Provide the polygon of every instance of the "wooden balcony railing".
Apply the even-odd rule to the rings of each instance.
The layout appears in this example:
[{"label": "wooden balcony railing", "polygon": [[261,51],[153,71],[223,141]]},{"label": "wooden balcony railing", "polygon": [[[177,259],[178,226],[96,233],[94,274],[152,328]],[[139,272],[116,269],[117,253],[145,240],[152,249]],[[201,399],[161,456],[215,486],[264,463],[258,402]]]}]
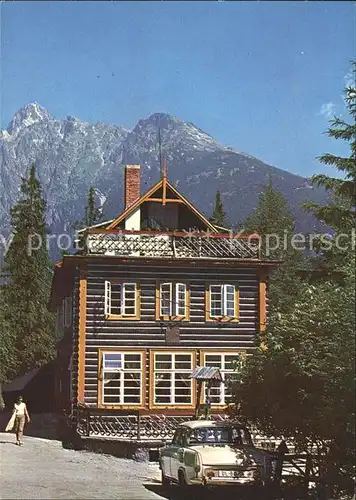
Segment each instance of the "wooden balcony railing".
[{"label": "wooden balcony railing", "polygon": [[[139,411],[130,411],[114,410],[108,411],[103,409],[82,407],[79,406],[77,412],[77,420],[76,425],[77,431],[80,436],[93,437],[111,437],[116,439],[131,440],[160,441],[165,439],[171,440],[178,425],[192,419],[192,417],[186,416],[168,416],[156,414],[148,415],[141,415]],[[227,416],[223,414],[212,415],[212,420],[226,420]]]},{"label": "wooden balcony railing", "polygon": [[110,255],[128,257],[154,257],[180,259],[189,258],[241,259],[259,259],[259,239],[255,236],[238,236],[231,234],[177,233],[160,233],[124,231],[116,232],[90,232],[82,236],[81,244],[85,254]]}]

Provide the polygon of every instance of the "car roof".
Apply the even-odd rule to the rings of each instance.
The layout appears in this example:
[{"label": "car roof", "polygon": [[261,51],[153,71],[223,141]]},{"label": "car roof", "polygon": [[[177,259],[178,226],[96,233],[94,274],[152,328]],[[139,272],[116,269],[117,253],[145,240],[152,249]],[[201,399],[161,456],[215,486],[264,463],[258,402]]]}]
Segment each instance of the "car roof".
[{"label": "car roof", "polygon": [[191,421],[183,422],[178,426],[179,428],[183,427],[187,427],[191,429],[194,429],[202,427],[208,427],[215,428],[213,427],[232,426],[237,426],[244,427],[241,423],[237,422],[225,421],[201,420],[193,420]]}]

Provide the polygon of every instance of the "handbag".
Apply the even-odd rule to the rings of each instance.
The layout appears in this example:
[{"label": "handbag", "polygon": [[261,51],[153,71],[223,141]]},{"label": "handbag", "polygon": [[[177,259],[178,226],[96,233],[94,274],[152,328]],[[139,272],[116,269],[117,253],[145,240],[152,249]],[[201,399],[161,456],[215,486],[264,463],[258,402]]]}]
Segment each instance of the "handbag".
[{"label": "handbag", "polygon": [[11,417],[7,425],[6,426],[5,431],[8,432],[12,430],[13,430],[15,423],[16,416],[15,412],[14,412]]}]

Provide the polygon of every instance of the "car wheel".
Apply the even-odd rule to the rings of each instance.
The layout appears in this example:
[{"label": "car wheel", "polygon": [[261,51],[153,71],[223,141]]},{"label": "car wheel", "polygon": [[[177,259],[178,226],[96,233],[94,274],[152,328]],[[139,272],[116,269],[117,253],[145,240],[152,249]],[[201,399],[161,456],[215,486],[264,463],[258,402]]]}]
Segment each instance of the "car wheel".
[{"label": "car wheel", "polygon": [[186,482],[185,475],[182,469],[178,471],[179,489],[179,496],[178,498],[182,500],[187,500],[189,497],[189,500],[199,500],[203,497],[202,492],[198,486],[194,485],[190,485]]},{"label": "car wheel", "polygon": [[162,469],[161,476],[161,482],[163,487],[165,488],[169,488],[171,485],[170,481],[164,474],[163,470]]},{"label": "car wheel", "polygon": [[179,470],[178,475],[179,483],[179,487],[180,485],[181,490],[186,490],[188,487],[188,485],[185,478],[184,472],[181,470]]}]

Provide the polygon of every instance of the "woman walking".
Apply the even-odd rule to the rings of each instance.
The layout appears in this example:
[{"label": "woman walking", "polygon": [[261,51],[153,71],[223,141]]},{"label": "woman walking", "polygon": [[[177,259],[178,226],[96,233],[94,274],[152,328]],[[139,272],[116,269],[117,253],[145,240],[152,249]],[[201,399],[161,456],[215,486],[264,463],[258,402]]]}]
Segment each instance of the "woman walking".
[{"label": "woman walking", "polygon": [[22,447],[23,443],[23,432],[26,421],[30,423],[30,418],[28,412],[27,407],[23,400],[22,396],[19,396],[14,406],[13,413],[15,413],[15,423],[14,427],[16,434],[16,444]]}]

